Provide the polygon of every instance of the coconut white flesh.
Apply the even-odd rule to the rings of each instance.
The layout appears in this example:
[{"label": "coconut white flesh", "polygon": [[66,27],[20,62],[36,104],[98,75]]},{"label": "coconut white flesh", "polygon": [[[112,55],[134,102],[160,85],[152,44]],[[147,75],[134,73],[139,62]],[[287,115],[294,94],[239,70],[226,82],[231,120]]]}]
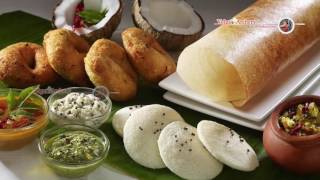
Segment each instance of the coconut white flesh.
[{"label": "coconut white flesh", "polygon": [[197,131],[200,139],[203,144],[212,155],[221,162],[232,168],[243,171],[251,171],[255,169],[255,168],[259,166],[259,162],[257,158],[256,154],[252,147],[240,136],[233,130],[221,124],[212,121],[204,120],[198,123],[197,127]]},{"label": "coconut white flesh", "polygon": [[135,106],[131,106],[125,107],[119,110],[113,115],[112,124],[113,127],[116,132],[119,136],[123,137],[123,129],[126,122],[134,111],[141,108],[143,106],[141,105],[133,105]]},{"label": "coconut white flesh", "polygon": [[210,154],[203,146],[198,138],[196,128],[184,122],[173,122],[166,126],[161,133],[158,142],[161,157],[168,168],[173,172],[179,176],[185,179],[212,179],[218,175],[223,169],[223,165]]},{"label": "coconut white flesh", "polygon": [[[78,35],[87,34],[91,33],[91,32],[101,28],[111,19],[113,15],[117,13],[120,8],[120,1],[118,0],[92,0],[92,3],[87,2],[85,3],[90,4],[89,7],[95,7],[101,6],[100,10],[108,9],[107,10],[107,12],[104,18],[98,23],[89,27],[77,28],[74,32],[78,34]],[[73,30],[72,25],[76,7],[81,1],[82,0],[63,0],[56,8],[54,13],[55,19],[54,23],[57,28],[64,28],[72,31]],[[94,3],[96,3],[101,3],[98,5]],[[85,9],[87,9],[86,6]]]},{"label": "coconut white flesh", "polygon": [[160,156],[157,141],[161,131],[168,124],[174,121],[184,121],[182,117],[173,109],[169,107],[161,105],[154,104],[145,106],[133,112],[125,124],[124,129],[123,139],[125,148],[130,157],[135,161],[143,166],[154,169],[164,168],[165,166]]},{"label": "coconut white flesh", "polygon": [[202,22],[198,15],[194,11],[192,7],[189,4],[182,0],[140,0],[141,5],[140,10],[141,15],[150,23],[150,25],[159,31],[165,31],[177,34],[188,35],[194,34],[202,30]]}]

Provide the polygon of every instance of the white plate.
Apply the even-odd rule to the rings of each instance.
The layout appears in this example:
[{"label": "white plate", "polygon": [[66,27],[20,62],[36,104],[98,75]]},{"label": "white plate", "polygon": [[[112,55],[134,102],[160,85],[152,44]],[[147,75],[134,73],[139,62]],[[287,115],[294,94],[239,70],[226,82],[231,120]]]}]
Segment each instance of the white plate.
[{"label": "white plate", "polygon": [[166,92],[163,97],[167,100],[169,101],[196,111],[212,116],[216,117],[220,119],[229,121],[230,122],[244,126],[249,128],[261,131],[263,130],[265,121],[261,122],[257,122],[249,121],[243,118],[229,114],[223,111],[213,108],[209,106],[178,95],[171,92]]},{"label": "white plate", "polygon": [[[249,128],[262,131],[265,125],[265,123],[268,118],[268,117],[264,119],[265,120],[259,122],[251,121],[241,117],[230,114],[212,107],[198,102],[179,95],[175,94],[171,92],[168,92],[164,94],[164,98],[167,100],[185,107],[204,113],[221,119],[224,120],[244,126]],[[320,70],[318,70],[314,75],[309,78],[302,86],[295,91],[293,92],[292,96],[299,95],[304,95],[308,94],[313,95],[320,95]]]},{"label": "white plate", "polygon": [[233,107],[230,103],[226,102],[215,102],[206,97],[199,94],[190,89],[180,78],[176,73],[173,74],[159,83],[160,87],[161,87],[175,94],[188,98],[206,105],[231,114],[243,118],[253,121],[259,122],[264,120],[276,106],[278,104],[289,96],[310,77],[320,68],[320,43],[318,43],[297,60],[296,62],[291,65],[276,77],[256,96],[249,101],[245,106],[241,108],[237,108]]}]

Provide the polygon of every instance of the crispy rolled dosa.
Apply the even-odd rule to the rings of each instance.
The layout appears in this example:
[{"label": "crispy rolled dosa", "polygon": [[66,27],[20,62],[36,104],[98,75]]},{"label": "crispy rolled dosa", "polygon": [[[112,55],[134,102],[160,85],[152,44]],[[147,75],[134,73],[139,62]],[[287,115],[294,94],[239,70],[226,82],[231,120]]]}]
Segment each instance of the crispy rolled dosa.
[{"label": "crispy rolled dosa", "polygon": [[229,101],[238,107],[242,106],[266,86],[268,82],[286,67],[298,59],[299,56],[320,39],[320,0],[259,0],[234,17],[239,20],[253,20],[257,23],[277,23],[283,18],[289,17],[297,23],[303,23],[306,25],[296,26],[293,32],[289,34],[282,34],[277,27],[267,27],[243,25],[222,25],[198,41],[183,50],[179,58],[178,63],[177,72],[186,84],[194,90],[211,98],[217,101]]}]

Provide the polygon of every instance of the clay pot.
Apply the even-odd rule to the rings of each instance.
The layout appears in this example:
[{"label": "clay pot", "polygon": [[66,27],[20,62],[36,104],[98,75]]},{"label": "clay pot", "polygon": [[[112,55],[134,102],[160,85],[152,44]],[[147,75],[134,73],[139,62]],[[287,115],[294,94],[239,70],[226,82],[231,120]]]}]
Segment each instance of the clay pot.
[{"label": "clay pot", "polygon": [[306,136],[294,136],[287,133],[281,128],[278,122],[279,116],[286,110],[291,107],[302,103],[309,102],[314,102],[320,106],[320,96],[298,96],[289,99],[283,103],[279,104],[273,112],[264,130],[263,137],[263,141],[264,147],[267,153],[272,160],[279,165],[289,170],[300,174],[311,173],[320,173],[320,133],[312,135]]}]

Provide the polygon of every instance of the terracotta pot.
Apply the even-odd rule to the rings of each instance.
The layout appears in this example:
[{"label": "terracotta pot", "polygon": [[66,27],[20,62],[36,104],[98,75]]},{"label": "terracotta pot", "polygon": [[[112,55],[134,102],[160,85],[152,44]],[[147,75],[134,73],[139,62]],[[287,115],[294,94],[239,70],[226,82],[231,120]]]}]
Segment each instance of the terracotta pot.
[{"label": "terracotta pot", "polygon": [[289,108],[296,105],[307,102],[314,102],[320,106],[320,96],[298,96],[290,99],[278,105],[272,114],[264,130],[263,137],[263,141],[264,147],[267,153],[272,160],[279,165],[289,170],[300,174],[311,173],[320,173],[320,133],[312,135],[304,136],[294,136],[287,133],[280,127],[278,121],[280,114]]}]

